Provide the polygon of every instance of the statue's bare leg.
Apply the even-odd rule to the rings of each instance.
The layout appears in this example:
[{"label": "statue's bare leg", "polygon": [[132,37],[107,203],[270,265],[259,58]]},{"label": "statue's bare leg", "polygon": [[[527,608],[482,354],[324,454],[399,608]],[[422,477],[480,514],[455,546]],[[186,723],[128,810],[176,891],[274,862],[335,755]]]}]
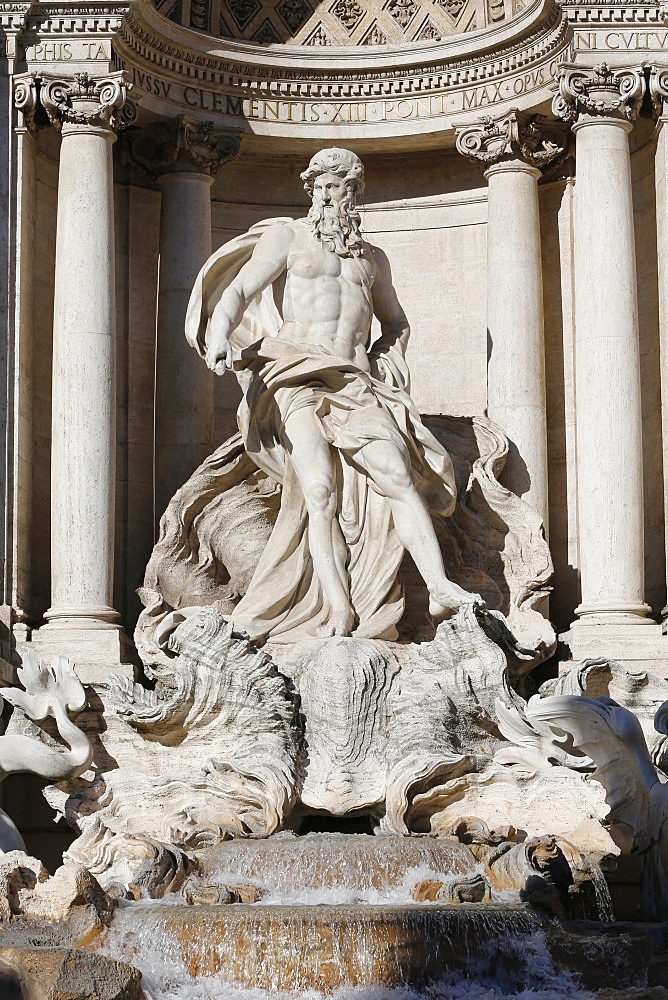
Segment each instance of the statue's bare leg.
[{"label": "statue's bare leg", "polygon": [[478,598],[448,579],[432,520],[428,510],[413,483],[407,465],[405,455],[392,443],[385,441],[373,441],[363,447],[356,455],[357,460],[365,469],[383,495],[387,497],[390,503],[396,532],[402,545],[410,554],[429,591],[430,598],[429,611],[438,620],[448,617],[464,604],[471,604]]},{"label": "statue's bare leg", "polygon": [[336,514],[335,472],[329,445],[323,438],[312,408],[303,407],[290,414],[286,420],[285,431],[289,453],[306,501],[309,521],[308,528],[309,548],[315,571],[331,608],[330,620],[317,633],[322,636],[351,635],[354,623],[354,613],[351,605],[346,567],[347,550]]}]

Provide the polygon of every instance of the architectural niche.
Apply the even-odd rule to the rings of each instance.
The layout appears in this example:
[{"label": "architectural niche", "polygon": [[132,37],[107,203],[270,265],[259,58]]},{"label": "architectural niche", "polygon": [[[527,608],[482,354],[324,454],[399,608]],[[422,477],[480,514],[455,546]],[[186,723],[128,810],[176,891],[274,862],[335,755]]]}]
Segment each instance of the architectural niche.
[{"label": "architectural niche", "polygon": [[281,0],[277,3],[272,0],[194,0],[187,6],[179,0],[155,0],[155,7],[166,17],[193,29],[222,37],[265,45],[284,43],[313,46],[381,45],[412,42],[431,42],[477,29],[502,20],[521,9],[513,0],[376,0],[363,4],[357,0]]}]

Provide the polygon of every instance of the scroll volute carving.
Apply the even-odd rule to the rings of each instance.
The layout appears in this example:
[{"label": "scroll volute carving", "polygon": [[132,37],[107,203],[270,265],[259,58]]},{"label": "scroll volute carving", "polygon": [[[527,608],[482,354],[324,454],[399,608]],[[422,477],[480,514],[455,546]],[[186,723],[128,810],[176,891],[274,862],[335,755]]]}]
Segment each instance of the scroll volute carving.
[{"label": "scroll volute carving", "polygon": [[197,121],[184,115],[171,122],[152,122],[133,137],[130,146],[130,159],[153,179],[172,170],[200,171],[212,175],[223,165],[236,157],[240,150],[240,134],[235,132],[215,130],[212,121]]},{"label": "scroll volute carving", "polygon": [[553,100],[552,109],[555,116],[574,124],[581,115],[592,117],[612,117],[632,122],[637,118],[646,88],[644,72],[642,68],[613,70],[604,62],[591,69],[566,64],[561,66],[556,73],[557,93]]},{"label": "scroll volute carving", "polygon": [[544,116],[523,114],[515,109],[499,119],[481,118],[477,123],[457,129],[456,144],[458,151],[479,166],[488,167],[504,161],[518,160],[540,169],[558,161],[566,155],[569,142],[567,132],[561,123],[551,121]]}]

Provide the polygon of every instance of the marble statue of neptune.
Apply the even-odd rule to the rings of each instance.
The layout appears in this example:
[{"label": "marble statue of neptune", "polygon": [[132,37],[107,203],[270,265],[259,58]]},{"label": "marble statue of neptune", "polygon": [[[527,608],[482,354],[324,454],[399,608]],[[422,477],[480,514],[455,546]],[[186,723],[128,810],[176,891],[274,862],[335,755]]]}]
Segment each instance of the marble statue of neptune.
[{"label": "marble statue of neptune", "polygon": [[[404,550],[408,550],[429,591],[431,615],[440,620],[475,598],[447,578],[431,514],[451,515],[456,501],[453,468],[447,452],[424,426],[409,394],[409,373],[404,359],[410,328],[394,288],[386,253],[364,240],[355,204],[364,187],[364,167],[357,154],[333,147],[316,154],[301,177],[313,203],[306,219],[267,219],[215,252],[201,271],[190,299],[185,335],[217,375],[233,368],[244,392],[237,419],[247,452],[262,472],[282,487],[280,512],[247,591],[234,611],[233,622],[255,640],[344,635],[392,639],[404,607],[398,572]],[[381,336],[371,342],[372,316],[379,320]]]}]

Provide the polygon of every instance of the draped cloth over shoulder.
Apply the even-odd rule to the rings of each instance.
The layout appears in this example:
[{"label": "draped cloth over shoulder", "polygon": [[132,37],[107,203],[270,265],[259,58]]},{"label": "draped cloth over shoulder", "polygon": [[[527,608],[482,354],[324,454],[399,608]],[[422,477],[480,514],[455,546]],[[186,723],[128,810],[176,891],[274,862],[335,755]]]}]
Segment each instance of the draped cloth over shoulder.
[{"label": "draped cloth over shoulder", "polygon": [[[231,338],[235,370],[244,395],[237,416],[246,450],[258,467],[283,487],[279,516],[247,591],[234,611],[234,625],[255,640],[292,641],[314,635],[330,618],[330,609],[312,564],[308,541],[308,518],[305,500],[288,454],[283,428],[286,416],[295,408],[312,406],[324,438],[330,444],[336,467],[337,515],[349,555],[344,570],[349,578],[351,600],[358,622],[354,634],[368,638],[393,639],[404,608],[397,576],[404,550],[395,532],[389,501],[362,470],[355,457],[372,440],[390,440],[403,452],[416,487],[434,513],[451,514],[456,499],[454,473],[449,455],[425,427],[408,393],[408,372],[401,348],[393,347],[369,356],[377,365],[378,378],[358,369],[350,360],[327,353],[323,346],[309,343],[308,330],[284,323],[280,311],[281,279],[250,302]],[[225,289],[233,282],[267,227],[291,223],[288,219],[267,219],[220,248],[203,266],[192,292],[186,319],[186,338],[201,356],[205,355],[209,320]]]}]

